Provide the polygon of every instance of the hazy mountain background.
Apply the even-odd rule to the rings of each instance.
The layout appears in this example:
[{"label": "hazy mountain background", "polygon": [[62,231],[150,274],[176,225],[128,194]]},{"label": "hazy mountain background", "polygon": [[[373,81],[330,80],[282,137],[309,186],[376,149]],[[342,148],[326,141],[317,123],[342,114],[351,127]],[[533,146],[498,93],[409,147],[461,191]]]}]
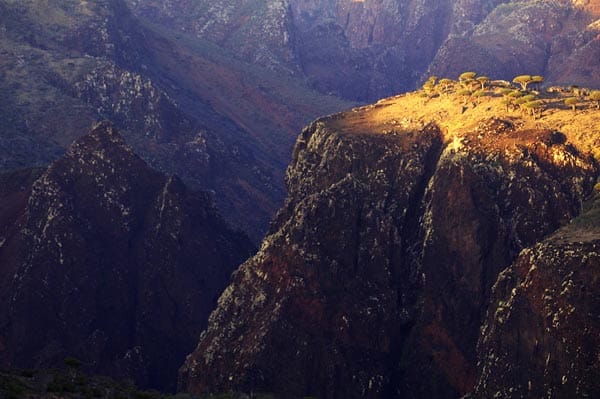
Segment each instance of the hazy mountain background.
[{"label": "hazy mountain background", "polygon": [[127,0],[137,15],[165,26],[217,44],[231,50],[241,58],[274,70],[285,71],[304,78],[316,89],[353,100],[370,101],[414,88],[428,73],[456,78],[457,74],[470,69],[505,80],[522,73],[545,75],[553,83],[599,85],[600,81],[598,66],[598,25],[593,24],[600,14],[600,1],[561,1],[389,0],[378,1],[334,0],[309,1],[297,0],[258,1],[230,0],[221,2],[176,0],[167,3],[151,0]]},{"label": "hazy mountain background", "polygon": [[235,58],[211,43],[174,36],[171,32],[150,27],[132,15],[122,0],[92,2],[78,1],[39,2],[35,1],[1,1],[0,36],[2,98],[0,112],[0,168],[11,168],[45,164],[58,157],[73,140],[87,131],[94,121],[109,119],[122,130],[128,142],[151,164],[167,172],[176,173],[194,187],[214,191],[217,204],[231,224],[246,231],[257,241],[265,231],[268,221],[283,199],[283,174],[295,136],[302,125],[318,115],[347,107],[349,103],[318,94],[299,79],[271,73]]}]

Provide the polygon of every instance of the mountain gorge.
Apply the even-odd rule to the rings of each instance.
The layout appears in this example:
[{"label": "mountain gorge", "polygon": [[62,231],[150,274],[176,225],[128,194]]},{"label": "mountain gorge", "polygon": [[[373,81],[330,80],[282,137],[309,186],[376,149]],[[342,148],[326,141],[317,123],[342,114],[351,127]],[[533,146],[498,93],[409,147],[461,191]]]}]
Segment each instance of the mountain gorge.
[{"label": "mountain gorge", "polygon": [[40,4],[34,1],[5,1],[0,2],[0,62],[2,107],[0,113],[2,130],[0,167],[9,169],[49,164],[93,123],[109,119],[119,127],[128,143],[155,168],[179,175],[189,186],[214,191],[216,204],[230,224],[245,230],[258,243],[285,196],[283,177],[297,131],[313,118],[353,106],[346,100],[371,101],[416,87],[430,74],[454,78],[467,69],[509,80],[519,73],[544,74],[548,83],[577,84],[591,87],[599,85],[597,20],[600,8],[597,2],[540,1],[508,2],[447,1],[439,2],[394,1],[227,1],[218,3],[201,1],[106,0],[95,2],[65,0]]},{"label": "mountain gorge", "polygon": [[167,5],[150,0],[131,0],[133,11],[144,17],[218,43],[235,51],[244,57],[273,69],[282,69],[306,77],[319,91],[335,93],[345,98],[365,101],[377,99],[413,87],[450,31],[455,29],[452,25],[456,16],[456,29],[461,24],[471,25],[477,22],[493,8],[493,4],[471,2],[468,15],[464,14],[460,4],[454,9],[453,1],[434,2],[400,1],[375,2],[371,1],[253,1],[237,0],[218,3],[175,1]]},{"label": "mountain gorge", "polygon": [[[133,380],[140,389],[179,390],[202,398],[271,395],[283,398],[380,398],[595,397],[600,395],[599,315],[600,91],[600,1],[411,0],[223,0],[98,0],[0,0],[0,397],[11,374],[46,398],[49,370],[75,356],[83,372]],[[519,74],[540,74],[540,79],[524,76],[530,88],[509,83]],[[129,383],[121,397],[147,397]],[[107,386],[99,375],[93,378],[97,387]],[[472,78],[457,77],[466,70],[474,70]]]},{"label": "mountain gorge", "polygon": [[215,46],[190,41],[143,24],[129,12],[126,4],[120,0],[85,2],[67,0],[41,4],[35,1],[0,1],[0,63],[2,103],[0,122],[2,129],[0,167],[6,169],[46,164],[60,156],[70,144],[95,122],[108,119],[121,129],[127,142],[152,165],[168,173],[177,173],[186,183],[195,187],[214,191],[218,207],[231,224],[244,229],[257,241],[261,239],[271,217],[284,198],[283,174],[296,133],[305,123],[319,115],[344,108],[349,104],[310,90],[298,80],[265,73],[262,69],[231,59],[227,52]]}]

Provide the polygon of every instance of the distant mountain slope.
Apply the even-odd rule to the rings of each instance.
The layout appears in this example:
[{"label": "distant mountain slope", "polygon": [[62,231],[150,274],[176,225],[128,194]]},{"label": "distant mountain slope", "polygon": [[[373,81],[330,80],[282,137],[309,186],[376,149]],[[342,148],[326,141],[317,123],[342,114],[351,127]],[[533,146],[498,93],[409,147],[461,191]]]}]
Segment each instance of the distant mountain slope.
[{"label": "distant mountain slope", "polygon": [[304,77],[323,93],[331,92],[346,98],[363,101],[374,100],[413,88],[428,74],[445,75],[455,79],[462,71],[474,69],[481,73],[508,79],[523,73],[546,75],[551,83],[584,84],[588,86],[600,86],[598,66],[599,43],[597,26],[591,25],[600,15],[599,1],[489,1],[467,0],[420,1],[412,0],[362,1],[340,0],[311,1],[289,0],[267,1],[228,0],[219,2],[176,0],[166,3],[154,0],[126,0],[136,14],[175,30],[188,33],[230,49],[242,58],[267,67]]},{"label": "distant mountain slope", "polygon": [[[564,1],[560,2],[526,1],[524,2],[512,2],[499,6],[469,33],[460,37],[450,37],[439,50],[429,69],[430,73],[441,75],[457,76],[462,71],[473,69],[492,76],[501,76],[506,79],[524,73],[544,75],[550,84],[573,85],[600,87],[600,19],[600,1],[578,2]],[[572,5],[582,3],[586,6]]]},{"label": "distant mountain slope", "polygon": [[283,171],[288,161],[294,139],[301,126],[319,115],[344,108],[348,104],[311,91],[299,80],[268,73],[263,69],[245,64],[217,47],[189,41],[172,33],[141,23],[132,15],[122,0],[40,2],[31,0],[17,2],[1,0],[0,8],[0,168],[14,168],[46,164],[61,155],[66,147],[95,121],[110,119],[121,129],[127,141],[151,164],[170,173],[176,173],[194,187],[213,190],[218,205],[229,222],[246,230],[257,242],[266,230],[269,220],[283,199]]},{"label": "distant mountain slope", "polygon": [[251,254],[253,247],[246,235],[232,231],[219,216],[208,194],[190,191],[177,177],[167,177],[149,168],[127,145],[111,125],[103,122],[73,144],[65,156],[52,163],[43,173],[13,173],[1,176],[0,204],[0,367],[50,367],[62,364],[64,358],[71,356],[81,359],[84,368],[96,373],[134,379],[139,386],[174,389],[177,369],[193,346],[232,271]]},{"label": "distant mountain slope", "polygon": [[[187,359],[180,372],[180,386],[196,394],[233,391],[277,393],[278,397],[411,398],[459,398],[474,391],[482,397],[509,397],[513,388],[527,397],[525,381],[529,369],[520,364],[533,364],[535,394],[549,387],[566,398],[597,392],[599,363],[593,345],[599,312],[595,291],[585,291],[581,282],[590,277],[590,287],[596,287],[597,271],[576,266],[583,261],[593,269],[597,241],[547,250],[531,263],[526,248],[533,247],[577,216],[600,175],[600,164],[589,152],[597,149],[600,140],[596,104],[583,95],[574,111],[563,103],[572,93],[541,93],[537,104],[544,110],[533,115],[525,105],[506,108],[505,87],[487,86],[477,98],[456,82],[436,84],[429,94],[424,89],[320,119],[306,127],[297,142],[287,174],[288,196],[259,252],[236,271],[231,284],[223,293],[195,350]],[[556,269],[535,273],[535,288],[528,294],[522,262]],[[559,322],[571,320],[578,323],[544,335],[549,309]],[[575,274],[572,295],[556,296],[572,270]],[[552,291],[547,310],[527,301],[539,298],[546,288]],[[535,336],[545,357],[531,355]],[[567,309],[581,308],[586,314],[567,318]],[[531,326],[526,323],[530,314],[540,321]],[[566,383],[555,377],[568,372]],[[512,286],[521,300],[513,302]],[[514,311],[510,324],[501,324]],[[531,363],[518,357],[532,356]],[[569,264],[560,270],[561,259]]]}]

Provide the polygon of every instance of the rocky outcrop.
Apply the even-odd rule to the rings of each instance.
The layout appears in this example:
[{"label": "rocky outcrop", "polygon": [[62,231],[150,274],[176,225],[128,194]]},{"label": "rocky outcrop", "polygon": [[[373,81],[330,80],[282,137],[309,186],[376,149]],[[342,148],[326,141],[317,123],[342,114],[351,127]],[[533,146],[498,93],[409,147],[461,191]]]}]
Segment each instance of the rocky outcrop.
[{"label": "rocky outcrop", "polygon": [[598,172],[596,163],[567,144],[563,134],[541,130],[521,130],[508,120],[488,119],[466,135],[447,143],[443,132],[433,123],[418,129],[377,130],[373,127],[383,105],[374,105],[317,121],[305,129],[298,140],[287,176],[289,196],[258,254],[239,268],[210,318],[196,350],[187,359],[180,372],[180,386],[196,394],[232,390],[273,392],[282,397],[458,397],[473,390],[477,376],[476,345],[492,288],[498,274],[514,260],[521,249],[536,242],[576,215]]},{"label": "rocky outcrop", "polygon": [[10,211],[0,213],[0,288],[0,357],[3,367],[49,367],[62,364],[63,359],[70,356],[80,359],[85,368],[96,373],[134,379],[140,386],[167,389],[174,389],[177,368],[194,345],[231,273],[253,250],[247,237],[230,229],[217,213],[208,194],[190,191],[177,177],[166,177],[151,169],[129,148],[111,125],[103,122],[71,146],[66,155],[52,164],[32,183],[28,174],[4,177],[15,187],[0,196],[0,209]]},{"label": "rocky outcrop", "polygon": [[473,397],[596,397],[600,394],[599,373],[600,323],[598,319],[600,312],[600,234],[598,230],[598,198],[595,206],[571,225],[559,231],[548,239],[521,252],[516,262],[501,273],[495,285],[491,303],[478,346],[480,376]]}]

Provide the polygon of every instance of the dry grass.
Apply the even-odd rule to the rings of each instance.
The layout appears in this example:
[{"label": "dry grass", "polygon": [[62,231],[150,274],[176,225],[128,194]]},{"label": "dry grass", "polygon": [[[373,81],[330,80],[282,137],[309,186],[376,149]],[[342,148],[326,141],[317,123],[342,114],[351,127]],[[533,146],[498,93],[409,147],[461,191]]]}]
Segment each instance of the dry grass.
[{"label": "dry grass", "polygon": [[[460,88],[457,87],[444,94],[426,95],[423,90],[381,100],[375,104],[353,109],[349,112],[337,115],[328,122],[328,126],[345,134],[368,134],[383,135],[392,134],[408,139],[425,125],[433,122],[442,128],[447,142],[460,146],[463,137],[484,134],[481,130],[482,122],[494,118],[507,121],[514,126],[514,130],[508,131],[504,134],[487,136],[486,140],[478,140],[483,149],[502,148],[515,142],[529,142],[539,139],[540,133],[558,131],[565,135],[568,143],[575,145],[580,151],[591,153],[600,161],[600,109],[584,95],[580,97],[575,112],[564,103],[565,98],[571,97],[575,94],[569,91],[549,93],[543,90],[538,97],[543,103],[543,110],[541,115],[532,116],[525,107],[512,107],[508,111],[500,88],[487,88],[486,96],[477,98],[468,97],[459,95]],[[549,240],[557,242],[583,242],[600,240],[600,184],[595,196],[586,203],[581,214],[568,225],[557,231]]]},{"label": "dry grass", "polygon": [[[381,100],[375,104],[354,109],[331,119],[329,123],[331,127],[345,134],[367,134],[382,135],[393,134],[405,137],[411,137],[413,133],[429,123],[434,123],[441,127],[447,142],[460,145],[461,139],[469,136],[487,134],[481,128],[482,122],[494,118],[510,122],[514,128],[500,135],[492,134],[479,142],[483,149],[502,148],[515,142],[531,142],[539,139],[541,134],[559,131],[565,135],[568,143],[572,144],[583,152],[593,154],[600,162],[600,112],[595,102],[589,100],[585,94],[578,97],[577,109],[574,111],[564,103],[564,99],[578,94],[565,89],[559,92],[542,91],[537,98],[543,102],[542,113],[534,117],[527,108],[514,106],[507,109],[500,87],[487,89],[486,96],[477,98],[457,94],[461,89],[457,87],[442,94],[436,93],[427,95],[423,90]],[[582,214],[568,225],[556,232],[550,239],[557,242],[582,242],[600,240],[600,183],[596,189],[595,196],[585,204]]]},{"label": "dry grass", "polygon": [[451,89],[446,93],[425,96],[423,91],[409,93],[381,100],[375,104],[354,109],[332,122],[335,128],[347,133],[364,134],[380,134],[399,133],[416,130],[429,123],[434,123],[441,127],[448,142],[474,132],[483,120],[494,118],[510,121],[518,131],[537,130],[541,129],[561,132],[565,134],[568,141],[584,152],[597,152],[600,147],[600,113],[595,104],[583,97],[575,111],[564,104],[564,99],[570,97],[573,93],[548,93],[543,91],[538,95],[543,104],[542,116],[532,116],[527,109],[512,107],[507,111],[500,88],[488,88],[484,97],[477,98],[457,95],[458,89]]}]

